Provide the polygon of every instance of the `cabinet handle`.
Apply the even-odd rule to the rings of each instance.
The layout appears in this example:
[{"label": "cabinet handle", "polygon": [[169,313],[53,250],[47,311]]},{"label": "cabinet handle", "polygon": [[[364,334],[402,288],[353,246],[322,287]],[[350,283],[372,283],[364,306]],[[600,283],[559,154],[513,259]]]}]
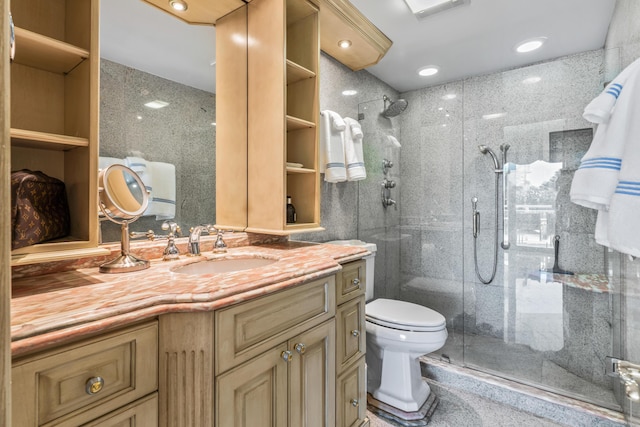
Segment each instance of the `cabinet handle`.
[{"label": "cabinet handle", "polygon": [[94,395],[98,393],[103,389],[104,385],[104,380],[103,378],[98,376],[99,377],[94,377],[89,379],[86,383],[85,388],[86,393],[90,395]]},{"label": "cabinet handle", "polygon": [[359,337],[360,335],[360,331],[358,330],[352,330],[351,333],[351,335],[355,337]]},{"label": "cabinet handle", "polygon": [[291,362],[293,358],[293,354],[291,351],[287,350],[285,352],[284,350],[281,354],[282,359],[286,362]]},{"label": "cabinet handle", "polygon": [[359,405],[359,401],[356,399],[351,399],[351,401],[350,402],[353,407],[357,407]]},{"label": "cabinet handle", "polygon": [[304,354],[306,350],[306,345],[302,343],[297,343],[295,346],[295,350],[300,354]]},{"label": "cabinet handle", "polygon": [[353,279],[352,282],[354,286],[359,287],[360,283],[361,283],[360,279],[356,277],[356,278]]}]

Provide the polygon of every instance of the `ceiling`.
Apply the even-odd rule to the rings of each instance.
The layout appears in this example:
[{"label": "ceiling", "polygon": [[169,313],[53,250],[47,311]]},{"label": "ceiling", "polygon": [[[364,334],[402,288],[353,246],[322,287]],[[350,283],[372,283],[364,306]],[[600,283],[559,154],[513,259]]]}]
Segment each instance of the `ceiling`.
[{"label": "ceiling", "polygon": [[[367,70],[397,90],[402,92],[521,66],[603,47],[616,0],[470,0],[469,4],[453,8],[419,20],[412,15],[404,0],[350,0],[359,10],[394,42],[385,58]],[[204,90],[215,92],[215,28],[207,26],[191,26],[139,0],[109,0],[101,2],[101,57]],[[515,53],[514,46],[520,41],[541,36],[548,37],[541,49],[525,54]],[[416,70],[427,65],[439,66],[439,73],[430,77],[419,77]]]}]

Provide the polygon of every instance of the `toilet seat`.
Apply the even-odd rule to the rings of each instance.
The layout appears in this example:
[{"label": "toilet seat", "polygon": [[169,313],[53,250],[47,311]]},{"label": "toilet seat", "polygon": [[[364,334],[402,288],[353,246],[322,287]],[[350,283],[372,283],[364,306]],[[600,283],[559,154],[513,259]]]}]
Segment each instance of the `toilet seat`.
[{"label": "toilet seat", "polygon": [[438,312],[423,306],[403,301],[384,299],[378,299],[366,304],[365,312],[367,321],[381,326],[400,330],[420,332],[434,332],[443,330],[446,326],[446,319]]}]

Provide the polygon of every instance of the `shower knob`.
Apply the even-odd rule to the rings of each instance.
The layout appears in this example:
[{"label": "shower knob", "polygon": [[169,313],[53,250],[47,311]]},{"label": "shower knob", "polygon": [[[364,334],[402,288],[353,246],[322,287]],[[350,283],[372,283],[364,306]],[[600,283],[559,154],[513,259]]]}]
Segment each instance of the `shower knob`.
[{"label": "shower knob", "polygon": [[382,183],[382,186],[385,188],[395,188],[396,186],[396,185],[395,181],[391,180],[389,180],[385,178]]},{"label": "shower knob", "polygon": [[392,168],[394,164],[393,163],[391,160],[385,159],[383,161],[383,168]]}]

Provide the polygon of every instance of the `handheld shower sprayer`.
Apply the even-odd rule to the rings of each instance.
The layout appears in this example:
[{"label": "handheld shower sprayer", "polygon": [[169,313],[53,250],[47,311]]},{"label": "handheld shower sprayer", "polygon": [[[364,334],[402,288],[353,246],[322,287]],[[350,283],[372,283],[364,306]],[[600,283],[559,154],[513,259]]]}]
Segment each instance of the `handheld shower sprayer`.
[{"label": "handheld shower sprayer", "polygon": [[[489,154],[491,157],[493,161],[494,165],[494,170],[497,174],[502,172],[502,170],[500,166],[499,161],[496,155],[490,148],[485,145],[479,145],[478,147],[481,153],[484,154]],[[505,151],[502,152],[505,153]],[[501,148],[502,150],[502,145]]]},{"label": "handheld shower sprayer", "polygon": [[473,213],[472,219],[473,237],[477,239],[480,223],[480,214],[478,210],[477,211],[477,206],[478,198],[474,196],[471,200]]}]

